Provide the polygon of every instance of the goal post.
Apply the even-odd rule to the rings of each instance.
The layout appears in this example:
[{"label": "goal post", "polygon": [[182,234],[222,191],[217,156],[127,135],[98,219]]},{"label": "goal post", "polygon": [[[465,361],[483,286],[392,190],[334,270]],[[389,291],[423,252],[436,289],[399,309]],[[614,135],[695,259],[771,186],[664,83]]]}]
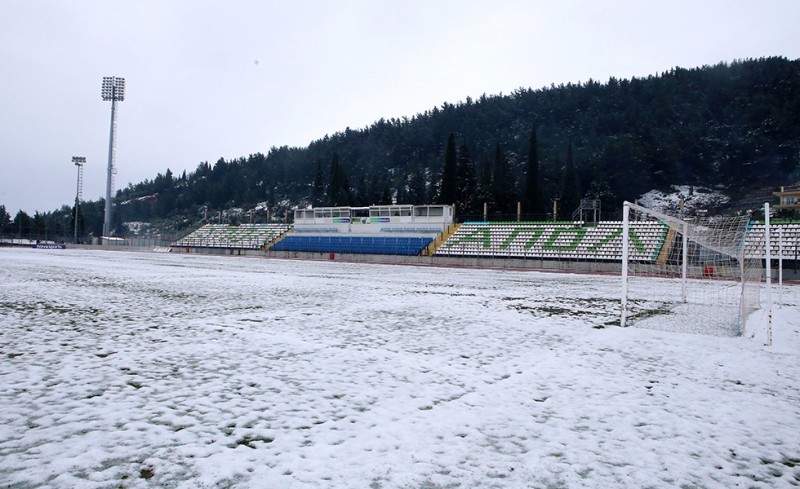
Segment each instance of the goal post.
[{"label": "goal post", "polygon": [[[744,252],[746,235],[751,224],[749,215],[737,216],[720,216],[685,219],[669,215],[625,201],[623,209],[622,254],[621,272],[622,288],[620,324],[655,329],[733,336],[743,334],[746,317],[760,305],[759,293],[762,269],[760,260],[746,258]],[[646,254],[638,252],[632,237],[647,241],[656,252]]]}]

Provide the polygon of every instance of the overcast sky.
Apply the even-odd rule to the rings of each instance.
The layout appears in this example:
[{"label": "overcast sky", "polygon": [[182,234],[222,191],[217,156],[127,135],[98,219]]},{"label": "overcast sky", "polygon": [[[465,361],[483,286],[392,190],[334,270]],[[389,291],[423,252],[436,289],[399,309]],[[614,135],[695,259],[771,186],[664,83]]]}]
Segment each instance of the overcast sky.
[{"label": "overcast sky", "polygon": [[76,177],[72,156],[86,156],[83,199],[94,200],[105,195],[110,103],[101,101],[100,86],[103,75],[126,78],[126,100],[119,105],[116,189],[151,178],[169,168],[175,173],[194,170],[200,162],[267,152],[271,146],[307,146],[311,141],[347,128],[362,128],[381,118],[410,116],[438,105],[528,87],[656,74],[677,66],[688,68],[738,59],[776,55],[800,59],[800,0],[582,1],[556,0],[308,0],[3,0],[0,21],[0,201],[13,217],[17,210],[47,212],[74,202]]}]

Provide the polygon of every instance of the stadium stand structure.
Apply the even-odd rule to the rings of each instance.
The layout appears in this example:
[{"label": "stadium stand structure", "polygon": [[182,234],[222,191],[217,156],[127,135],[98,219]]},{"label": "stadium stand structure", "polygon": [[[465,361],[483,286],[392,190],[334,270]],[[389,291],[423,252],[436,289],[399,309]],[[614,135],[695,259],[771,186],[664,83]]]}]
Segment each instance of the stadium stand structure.
[{"label": "stadium stand structure", "polygon": [[[602,221],[592,226],[584,226],[582,221],[564,222],[524,222],[502,223],[475,222],[465,223],[443,244],[434,253],[438,256],[467,256],[523,258],[554,260],[589,260],[620,261],[622,256],[622,222]],[[657,261],[667,237],[667,226],[657,221],[638,224],[630,229],[631,253],[639,259]]]},{"label": "stadium stand structure", "polygon": [[[800,221],[794,220],[772,220],[770,224],[771,233],[770,246],[771,255],[775,260],[782,251],[784,258],[790,260],[797,261],[800,256]],[[765,227],[764,222],[758,221],[752,221],[745,239],[745,257],[752,258],[763,259],[766,255],[765,238]]]},{"label": "stadium stand structure", "polygon": [[418,255],[430,245],[433,240],[452,225],[453,215],[452,206],[440,205],[378,205],[366,207],[340,207],[294,208],[294,228],[282,239],[273,244],[268,250],[278,252],[297,252],[389,255]]},{"label": "stadium stand structure", "polygon": [[[441,256],[480,256],[490,258],[504,257],[548,259],[608,260],[619,261],[622,255],[622,221],[602,221],[595,225],[585,226],[583,222],[466,222],[436,250],[435,254]],[[631,251],[638,260],[662,260],[669,254],[674,243],[665,224],[658,221],[632,223],[630,235],[631,239]],[[775,259],[782,248],[784,258],[793,259],[800,256],[800,221],[782,220],[772,220],[771,225],[771,254]],[[750,258],[765,258],[764,222],[753,221],[745,239],[745,257]]]},{"label": "stadium stand structure", "polygon": [[[475,266],[504,266],[502,260],[509,259],[508,266],[600,271],[612,273],[619,270],[622,257],[622,221],[601,221],[597,223],[578,221],[552,222],[479,222],[453,223],[452,207],[437,205],[393,205],[356,208],[347,207],[294,209],[294,225],[281,224],[205,225],[172,245],[172,251],[238,254],[265,252],[276,257],[301,257],[296,253],[417,256],[434,260],[439,256],[443,264]],[[658,220],[632,222],[629,233],[629,259],[656,265],[668,263],[681,248],[677,238],[666,224]],[[796,279],[800,249],[800,221],[772,220],[771,254],[774,262],[782,251],[783,266]],[[764,260],[764,223],[752,220],[744,240],[745,257]]]},{"label": "stadium stand structure", "polygon": [[285,233],[290,227],[285,224],[243,224],[236,226],[221,224],[207,224],[174,243],[172,247],[201,248],[259,249],[260,249]]}]

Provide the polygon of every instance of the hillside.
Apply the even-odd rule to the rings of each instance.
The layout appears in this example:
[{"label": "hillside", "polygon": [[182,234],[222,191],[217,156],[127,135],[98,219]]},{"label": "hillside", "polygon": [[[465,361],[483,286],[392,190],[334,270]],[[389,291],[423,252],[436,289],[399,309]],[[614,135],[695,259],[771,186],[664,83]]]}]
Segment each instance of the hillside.
[{"label": "hillside", "polygon": [[[293,205],[324,204],[367,205],[391,200],[414,203],[437,201],[449,133],[453,134],[456,148],[459,213],[463,216],[477,212],[487,200],[492,214],[509,212],[509,202],[526,201],[524,212],[528,218],[543,218],[552,198],[569,194],[601,197],[604,210],[612,214],[624,199],[633,200],[652,190],[667,190],[673,185],[699,186],[723,192],[732,202],[757,189],[770,188],[800,180],[800,61],[771,56],[691,69],[676,68],[648,77],[584,82],[536,89],[520,88],[509,94],[487,95],[453,104],[447,103],[411,117],[378,121],[362,129],[348,128],[310,143],[308,147],[271,147],[269,151],[234,159],[200,163],[194,171],[175,176],[169,169],[154,178],[120,190],[115,197],[115,224],[121,233],[123,221],[163,221],[177,230],[195,224],[205,216],[236,215],[231,209],[241,209],[240,217],[255,209],[257,219],[282,215]],[[102,226],[102,201],[82,204],[86,232],[98,234]],[[529,159],[537,160],[540,195],[534,206],[525,194],[531,184],[525,182]],[[531,154],[531,134],[535,127],[535,152]],[[566,167],[574,167],[574,175],[565,179]],[[70,208],[59,211],[69,218]]]}]

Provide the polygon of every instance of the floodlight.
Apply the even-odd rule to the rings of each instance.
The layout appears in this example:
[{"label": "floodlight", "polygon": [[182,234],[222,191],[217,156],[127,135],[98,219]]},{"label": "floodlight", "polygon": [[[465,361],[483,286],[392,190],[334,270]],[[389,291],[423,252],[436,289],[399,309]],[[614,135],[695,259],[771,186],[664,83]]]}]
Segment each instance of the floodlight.
[{"label": "floodlight", "polygon": [[115,155],[116,113],[116,101],[124,101],[125,81],[123,77],[103,77],[101,88],[101,94],[103,101],[112,101],[111,112],[111,123],[109,147],[108,159],[107,180],[105,208],[103,230],[103,236],[110,236],[111,210],[111,200],[114,183],[114,177],[116,170],[114,163]]},{"label": "floodlight", "polygon": [[120,77],[104,77],[101,86],[101,96],[104,101],[124,101],[125,79]]},{"label": "floodlight", "polygon": [[79,209],[82,192],[83,166],[86,162],[86,158],[81,156],[73,156],[72,161],[77,167],[77,186],[75,203],[74,214],[74,242],[78,244],[78,233]]}]

